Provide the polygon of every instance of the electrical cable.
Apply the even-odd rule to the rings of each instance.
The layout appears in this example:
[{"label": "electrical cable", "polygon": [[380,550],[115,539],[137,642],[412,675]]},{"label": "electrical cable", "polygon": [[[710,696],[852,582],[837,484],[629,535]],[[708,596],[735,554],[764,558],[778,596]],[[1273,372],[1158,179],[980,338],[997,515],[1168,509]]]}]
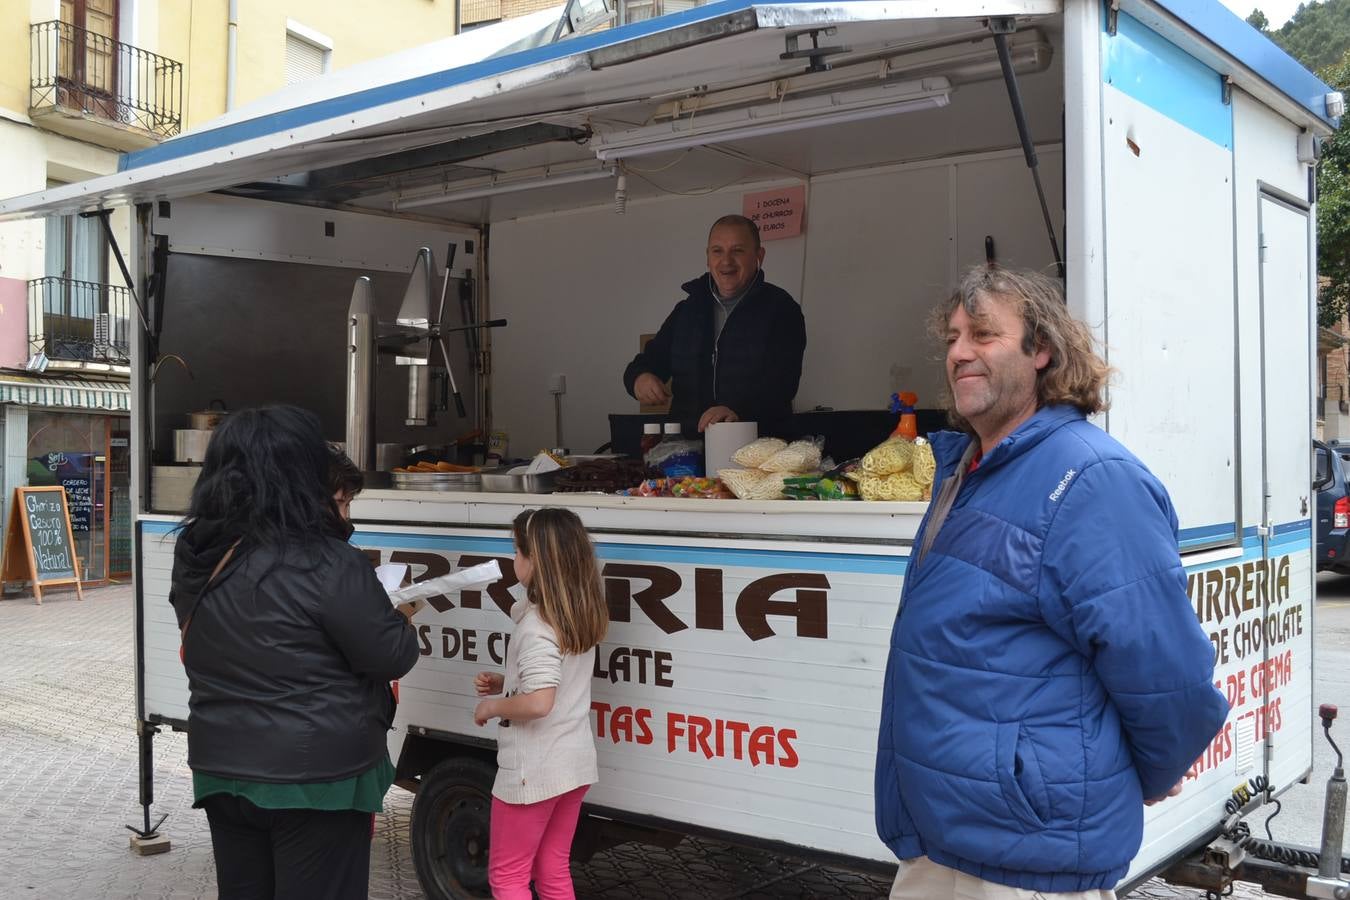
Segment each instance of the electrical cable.
[{"label": "electrical cable", "polygon": [[[1282,844],[1274,840],[1269,823],[1283,809],[1279,800],[1273,800],[1277,809],[1266,821],[1267,840],[1253,837],[1249,823],[1240,819],[1224,831],[1224,836],[1231,840],[1243,851],[1259,859],[1289,865],[1315,869],[1319,868],[1321,856],[1319,852]],[[1225,802],[1224,811],[1228,817],[1238,816],[1243,808],[1256,796],[1263,793],[1268,795],[1274,790],[1265,775],[1257,775],[1236,788]],[[1341,873],[1350,873],[1350,858],[1341,857]]]},{"label": "electrical cable", "polygon": [[683,191],[665,187],[646,177],[635,170],[629,169],[625,166],[626,171],[631,173],[640,180],[650,185],[663,193],[682,196],[698,197],[716,193],[740,183],[741,176],[722,185],[691,191]]}]

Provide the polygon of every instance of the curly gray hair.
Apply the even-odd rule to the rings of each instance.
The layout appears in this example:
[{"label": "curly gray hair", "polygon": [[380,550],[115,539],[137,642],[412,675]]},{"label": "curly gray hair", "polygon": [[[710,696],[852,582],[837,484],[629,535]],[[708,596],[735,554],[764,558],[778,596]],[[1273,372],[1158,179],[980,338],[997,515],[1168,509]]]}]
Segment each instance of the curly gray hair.
[{"label": "curly gray hair", "polygon": [[[1110,406],[1104,391],[1113,371],[1096,350],[1097,342],[1088,328],[1069,313],[1062,284],[1058,280],[1034,271],[1009,269],[990,264],[982,264],[967,269],[950,296],[933,311],[929,324],[930,332],[940,341],[944,341],[951,317],[959,306],[976,322],[986,317],[981,308],[987,298],[997,298],[1014,305],[1024,324],[1022,350],[1030,356],[1042,348],[1050,351],[1050,363],[1037,375],[1037,406],[1068,404],[1089,415],[1104,411]],[[958,427],[969,430],[968,423],[956,412],[951,396],[944,397],[949,419]]]}]

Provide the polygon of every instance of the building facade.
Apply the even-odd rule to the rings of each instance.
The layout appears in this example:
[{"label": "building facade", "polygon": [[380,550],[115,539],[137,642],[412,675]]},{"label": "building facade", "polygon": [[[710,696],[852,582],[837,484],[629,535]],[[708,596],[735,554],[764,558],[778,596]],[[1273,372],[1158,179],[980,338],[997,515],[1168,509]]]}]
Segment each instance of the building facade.
[{"label": "building facade", "polygon": [[[319,0],[0,0],[0,173],[0,196],[15,196],[115,172],[120,153],[154,145],[291,84],[457,32],[457,0],[358,0],[342,4],[341,16]],[[83,578],[94,583],[130,576],[132,555],[129,483],[129,347],[139,316],[136,296],[125,280],[114,247],[128,248],[131,214],[123,208],[104,218],[74,217],[0,224],[0,525],[7,523],[15,487],[58,484],[65,487]]]}]

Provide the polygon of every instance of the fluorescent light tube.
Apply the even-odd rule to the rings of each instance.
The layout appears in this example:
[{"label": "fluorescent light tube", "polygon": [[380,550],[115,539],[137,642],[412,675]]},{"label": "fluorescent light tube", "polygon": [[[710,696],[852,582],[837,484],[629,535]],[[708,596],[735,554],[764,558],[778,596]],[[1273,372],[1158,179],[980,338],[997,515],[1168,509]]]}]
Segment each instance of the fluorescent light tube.
[{"label": "fluorescent light tube", "polygon": [[686,118],[668,123],[595,136],[590,142],[598,159],[608,161],[816,128],[946,106],[950,98],[951,85],[945,78],[931,78],[922,81],[883,86],[858,91],[782,101],[749,108]]},{"label": "fluorescent light tube", "polygon": [[[998,56],[992,44],[948,46],[907,51],[903,54],[856,64],[837,66],[827,71],[792,75],[765,82],[702,93],[685,92],[661,104],[652,118],[659,123],[731,108],[775,102],[780,99],[877,85],[884,82],[941,76],[955,85],[981,80],[1002,78],[1002,72]],[[1043,71],[1049,65],[1053,50],[1040,32],[1034,29],[1011,36],[1009,47],[1011,59],[1018,75]]]},{"label": "fluorescent light tube", "polygon": [[502,182],[495,181],[478,186],[457,191],[439,190],[433,193],[422,193],[394,199],[391,207],[396,211],[423,207],[453,202],[485,198],[505,194],[560,185],[591,181],[614,177],[614,172],[608,168],[570,172],[536,178]]}]

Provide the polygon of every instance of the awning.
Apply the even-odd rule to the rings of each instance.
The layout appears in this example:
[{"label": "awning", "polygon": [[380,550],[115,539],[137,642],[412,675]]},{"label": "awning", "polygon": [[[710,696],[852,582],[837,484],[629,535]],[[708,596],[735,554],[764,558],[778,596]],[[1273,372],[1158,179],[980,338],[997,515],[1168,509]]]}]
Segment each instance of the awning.
[{"label": "awning", "polygon": [[130,383],[72,378],[49,378],[8,374],[0,376],[0,404],[6,404],[121,413],[130,413]]},{"label": "awning", "polygon": [[[180,198],[437,146],[514,127],[541,123],[565,126],[616,117],[626,127],[641,123],[621,121],[625,112],[671,90],[671,85],[740,85],[782,73],[785,35],[792,31],[835,28],[837,44],[855,49],[913,38],[912,31],[935,17],[979,29],[988,17],[1050,16],[1062,10],[1062,0],[946,0],[941,4],[917,0],[833,0],[827,4],[749,0],[717,0],[702,6],[447,68],[447,55],[421,48],[370,65],[387,69],[380,77],[353,84],[350,76],[323,76],[331,81],[287,94],[297,105],[276,109],[270,101],[225,117],[123,159],[119,172],[10,199],[0,198],[0,221],[56,215]],[[576,161],[595,158],[583,149]]]}]

